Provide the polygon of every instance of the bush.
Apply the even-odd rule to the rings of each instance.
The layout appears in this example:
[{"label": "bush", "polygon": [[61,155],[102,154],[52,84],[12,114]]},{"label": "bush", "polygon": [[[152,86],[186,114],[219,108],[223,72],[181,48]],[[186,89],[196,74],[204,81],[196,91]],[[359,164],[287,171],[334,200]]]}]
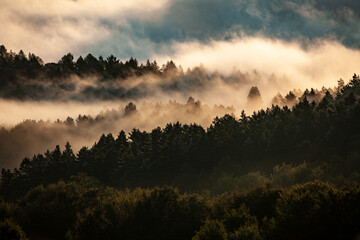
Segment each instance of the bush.
[{"label": "bush", "polygon": [[228,239],[227,234],[225,228],[223,224],[217,220],[207,220],[204,225],[200,228],[200,230],[196,232],[196,235],[191,239],[194,240],[226,240]]},{"label": "bush", "polygon": [[19,226],[10,220],[9,219],[3,220],[5,221],[0,222],[0,239],[5,240],[27,240],[25,234]]}]

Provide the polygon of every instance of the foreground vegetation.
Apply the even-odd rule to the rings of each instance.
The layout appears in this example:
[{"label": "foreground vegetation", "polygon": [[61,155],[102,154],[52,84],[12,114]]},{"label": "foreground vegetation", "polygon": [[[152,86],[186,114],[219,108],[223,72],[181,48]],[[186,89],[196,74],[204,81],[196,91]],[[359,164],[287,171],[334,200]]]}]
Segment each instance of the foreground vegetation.
[{"label": "foreground vegetation", "polygon": [[51,184],[46,187],[41,185],[31,190],[16,202],[8,203],[4,201],[0,202],[0,235],[1,239],[78,239],[187,239],[202,240],[235,239],[354,239],[360,232],[360,204],[360,187],[358,183],[346,184],[339,188],[331,184],[317,181],[291,187],[290,189],[274,188],[269,185],[259,186],[242,192],[236,191],[212,197],[206,194],[187,194],[171,187],[166,187],[147,189],[138,189],[121,191],[111,188],[102,186],[94,179],[83,175],[79,175],[66,182],[61,181],[55,184]]}]

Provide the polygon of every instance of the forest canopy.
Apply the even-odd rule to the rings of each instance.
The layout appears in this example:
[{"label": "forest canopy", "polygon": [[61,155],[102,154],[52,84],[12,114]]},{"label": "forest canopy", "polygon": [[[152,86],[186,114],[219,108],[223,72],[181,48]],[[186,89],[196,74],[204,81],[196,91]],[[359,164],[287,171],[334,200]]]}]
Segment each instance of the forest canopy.
[{"label": "forest canopy", "polygon": [[[24,158],[16,168],[3,168],[1,172],[0,193],[0,239],[191,239],[195,240],[218,239],[250,239],[255,240],[270,239],[354,239],[359,236],[360,207],[360,151],[360,77],[355,74],[347,84],[341,79],[335,88],[307,89],[303,92],[294,89],[284,96],[279,93],[272,100],[272,106],[256,111],[249,115],[242,111],[240,117],[226,112],[235,110],[231,107],[217,106],[211,108],[190,96],[185,104],[170,101],[166,106],[156,105],[152,113],[155,117],[162,108],[173,108],[184,117],[212,112],[217,115],[207,127],[195,122],[185,123],[175,121],[146,131],[136,128],[126,131],[119,129],[117,134],[108,133],[101,127],[124,121],[133,121],[141,116],[136,104],[130,102],[123,109],[106,111],[96,116],[84,115],[54,122],[33,121],[27,120],[10,129],[0,128],[0,157],[7,157],[5,150],[28,146],[19,138],[25,133],[33,134],[46,127],[47,134],[39,133],[45,141],[56,144],[55,148]],[[164,79],[168,77],[185,79],[198,74],[203,79],[209,78],[200,68],[184,72],[171,61],[161,68],[155,62],[142,65],[132,58],[124,63],[111,56],[106,59],[89,56],[74,61],[72,54],[67,54],[57,63],[45,64],[35,55],[15,54],[0,46],[0,71],[1,77],[0,98],[29,99],[56,98],[66,92],[76,91],[70,79],[75,77],[96,76],[97,86],[101,83],[112,85],[122,81],[134,81],[131,76],[156,75]],[[68,141],[62,149],[59,142],[64,140],[61,131],[85,138],[87,130],[96,128],[105,131],[92,146],[83,146],[76,152]],[[247,96],[247,105],[261,105],[264,100],[258,86],[252,86]],[[45,85],[54,87],[47,96]],[[115,91],[113,97],[123,96]],[[171,83],[176,90],[176,81]],[[115,90],[109,87],[106,91]]]},{"label": "forest canopy", "polygon": [[[235,187],[240,189],[271,181],[282,187],[317,179],[329,181],[340,184],[349,179],[358,180],[360,171],[358,142],[359,144],[359,95],[360,83],[359,76],[355,75],[348,84],[344,84],[334,96],[327,91],[321,100],[309,102],[308,98],[316,96],[315,91],[305,92],[302,98],[291,109],[286,105],[282,107],[275,105],[265,110],[261,110],[248,117],[243,111],[242,116],[227,115],[215,118],[210,126],[206,129],[197,124],[168,123],[163,129],[158,127],[148,132],[134,128],[128,135],[123,130],[115,137],[111,134],[103,134],[92,147],[82,147],[78,153],[73,152],[71,145],[67,143],[64,150],[60,149],[59,145],[53,150],[24,159],[18,168],[12,171],[3,168],[1,190],[7,198],[22,196],[31,188],[39,184],[48,184],[67,179],[80,173],[84,173],[97,179],[105,184],[123,189],[129,187],[153,187],[165,184],[172,185],[184,190],[199,191],[204,188],[219,193]],[[77,125],[88,124],[95,120],[85,117],[77,119]],[[67,119],[63,124],[75,126],[72,119]],[[133,111],[134,106],[130,105],[124,110]]]}]

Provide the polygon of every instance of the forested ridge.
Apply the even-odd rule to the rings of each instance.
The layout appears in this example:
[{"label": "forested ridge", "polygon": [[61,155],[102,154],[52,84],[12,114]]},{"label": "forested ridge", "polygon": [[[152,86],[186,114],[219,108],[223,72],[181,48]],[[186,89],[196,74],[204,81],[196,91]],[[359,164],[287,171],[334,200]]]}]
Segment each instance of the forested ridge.
[{"label": "forested ridge", "polygon": [[[320,102],[309,102],[306,96],[292,108],[275,106],[248,116],[244,113],[239,117],[228,115],[214,119],[213,123],[207,130],[196,124],[189,125],[178,123],[169,124],[163,129],[157,128],[149,132],[134,129],[127,135],[122,130],[117,137],[105,134],[90,148],[84,147],[77,153],[73,152],[69,142],[62,151],[58,145],[54,150],[24,159],[17,170],[2,170],[1,185],[1,235],[15,237],[10,239],[60,239],[111,239],[115,238],[136,239],[335,239],[354,239],[360,231],[358,223],[360,214],[360,187],[358,183],[360,168],[359,138],[360,102],[360,79],[355,74],[353,79],[341,88],[334,98],[328,91]],[[173,187],[157,187],[169,184]]]},{"label": "forested ridge", "polygon": [[[89,53],[86,57],[79,56],[76,60],[70,52],[56,62],[44,63],[39,56],[32,53],[26,54],[21,50],[17,53],[7,50],[5,46],[0,45],[0,95],[2,99],[22,101],[73,101],[88,102],[100,100],[104,101],[111,100],[127,100],[131,101],[148,97],[158,97],[163,94],[168,95],[178,94],[187,98],[193,94],[206,90],[213,90],[217,94],[217,88],[225,86],[236,90],[247,89],[261,82],[265,82],[263,87],[269,87],[278,90],[282,81],[289,81],[273,74],[266,79],[254,69],[252,72],[243,72],[235,69],[229,74],[222,74],[217,71],[208,70],[202,65],[193,68],[184,69],[176,64],[171,60],[160,66],[156,61],[143,63],[132,57],[124,62],[112,55],[105,58],[101,56],[96,57]],[[285,105],[293,105],[303,93],[295,88],[284,97],[279,95],[274,98],[274,104]],[[334,90],[325,88],[317,91],[309,90],[304,94],[312,96],[318,95],[323,96],[327,90],[332,94]],[[258,88],[254,86],[249,93],[253,97],[261,96]],[[264,107],[262,100],[249,105],[258,105]]]},{"label": "forested ridge", "polygon": [[32,53],[26,54],[21,50],[17,54],[11,51],[8,51],[4,45],[0,45],[1,72],[3,76],[2,80],[5,84],[9,81],[19,80],[19,78],[39,79],[44,81],[48,79],[56,80],[65,79],[72,75],[85,76],[95,74],[109,80],[119,78],[125,78],[134,75],[140,76],[148,72],[152,72],[155,74],[165,73],[176,66],[173,62],[169,62],[161,68],[156,61],[153,62],[147,61],[146,65],[139,64],[137,60],[133,58],[123,62],[111,55],[105,59],[101,56],[97,58],[90,53],[85,57],[80,56],[75,62],[74,57],[71,53],[65,55],[56,63],[44,63],[40,57]]},{"label": "forested ridge", "polygon": [[[65,55],[57,62],[44,63],[40,57],[32,53],[26,55],[22,50],[18,53],[8,51],[4,45],[0,45],[0,97],[6,99],[29,100],[73,100],[88,101],[93,98],[106,100],[113,99],[136,98],[147,94],[148,89],[133,87],[128,88],[124,83],[125,79],[140,77],[146,75],[153,78],[158,78],[183,77],[184,73],[181,67],[177,67],[173,61],[168,61],[165,65],[159,66],[156,61],[151,62],[147,60],[146,64],[139,64],[138,60],[132,57],[128,60],[123,62],[112,55],[106,58],[99,56],[98,58],[90,54],[84,57],[81,56],[75,60],[73,55],[69,53]],[[175,83],[169,85],[162,83],[160,87],[166,89],[175,90],[180,87]],[[193,72],[189,71],[186,77],[192,80],[199,74],[199,69],[195,69]],[[82,79],[86,79],[87,84],[83,83],[80,88],[78,84]],[[200,76],[205,74],[200,71]]]},{"label": "forested ridge", "polygon": [[[0,239],[191,239],[195,240],[238,239],[317,239],[358,239],[360,232],[360,124],[360,78],[356,73],[347,84],[340,80],[338,88],[306,91],[300,95],[291,92],[283,98],[280,94],[274,98],[272,107],[248,115],[244,112],[239,116],[229,114],[215,118],[208,128],[195,124],[169,123],[163,128],[158,127],[149,132],[135,129],[128,133],[121,131],[116,135],[104,133],[93,146],[81,148],[77,153],[73,151],[70,142],[62,148],[58,145],[52,150],[23,159],[19,167],[14,169],[2,169],[0,191]],[[91,123],[103,120],[80,115],[77,120],[69,118],[60,124],[67,124],[76,129],[83,123]],[[38,78],[48,66],[43,66],[37,56],[29,56],[25,65],[36,61],[40,70],[33,77]],[[260,96],[259,89],[252,87],[247,98],[257,101]],[[58,76],[66,76],[65,58],[55,65],[62,69]],[[19,78],[18,72],[13,76],[10,67],[0,69],[8,74],[4,79]],[[129,104],[125,110],[126,114],[136,114],[136,106]],[[1,48],[14,63],[21,54],[9,54]],[[187,105],[201,106],[191,97]],[[13,85],[19,80],[10,80]],[[1,134],[8,134],[4,128]],[[131,74],[139,74],[133,69]],[[27,79],[31,74],[26,71]]]}]

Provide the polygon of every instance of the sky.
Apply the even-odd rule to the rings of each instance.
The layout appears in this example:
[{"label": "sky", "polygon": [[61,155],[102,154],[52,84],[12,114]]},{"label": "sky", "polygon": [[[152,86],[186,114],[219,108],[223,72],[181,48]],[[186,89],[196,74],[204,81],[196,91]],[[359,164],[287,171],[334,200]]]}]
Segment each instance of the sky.
[{"label": "sky", "polygon": [[[216,46],[218,42],[222,44],[238,42],[245,38],[254,38],[266,41],[273,40],[297,44],[306,50],[324,42],[334,42],[344,47],[356,50],[360,48],[360,2],[356,0],[238,0],[159,0],[155,1],[137,0],[126,1],[122,0],[16,0],[2,0],[0,7],[0,27],[5,34],[0,34],[0,43],[16,52],[22,49],[26,52],[32,52],[42,57],[45,62],[56,61],[62,56],[71,51],[76,56],[91,53],[106,56],[113,54],[123,59],[133,56],[141,60],[163,57],[174,57],[180,55],[178,46],[186,45]],[[185,62],[180,64],[189,64]]]}]

